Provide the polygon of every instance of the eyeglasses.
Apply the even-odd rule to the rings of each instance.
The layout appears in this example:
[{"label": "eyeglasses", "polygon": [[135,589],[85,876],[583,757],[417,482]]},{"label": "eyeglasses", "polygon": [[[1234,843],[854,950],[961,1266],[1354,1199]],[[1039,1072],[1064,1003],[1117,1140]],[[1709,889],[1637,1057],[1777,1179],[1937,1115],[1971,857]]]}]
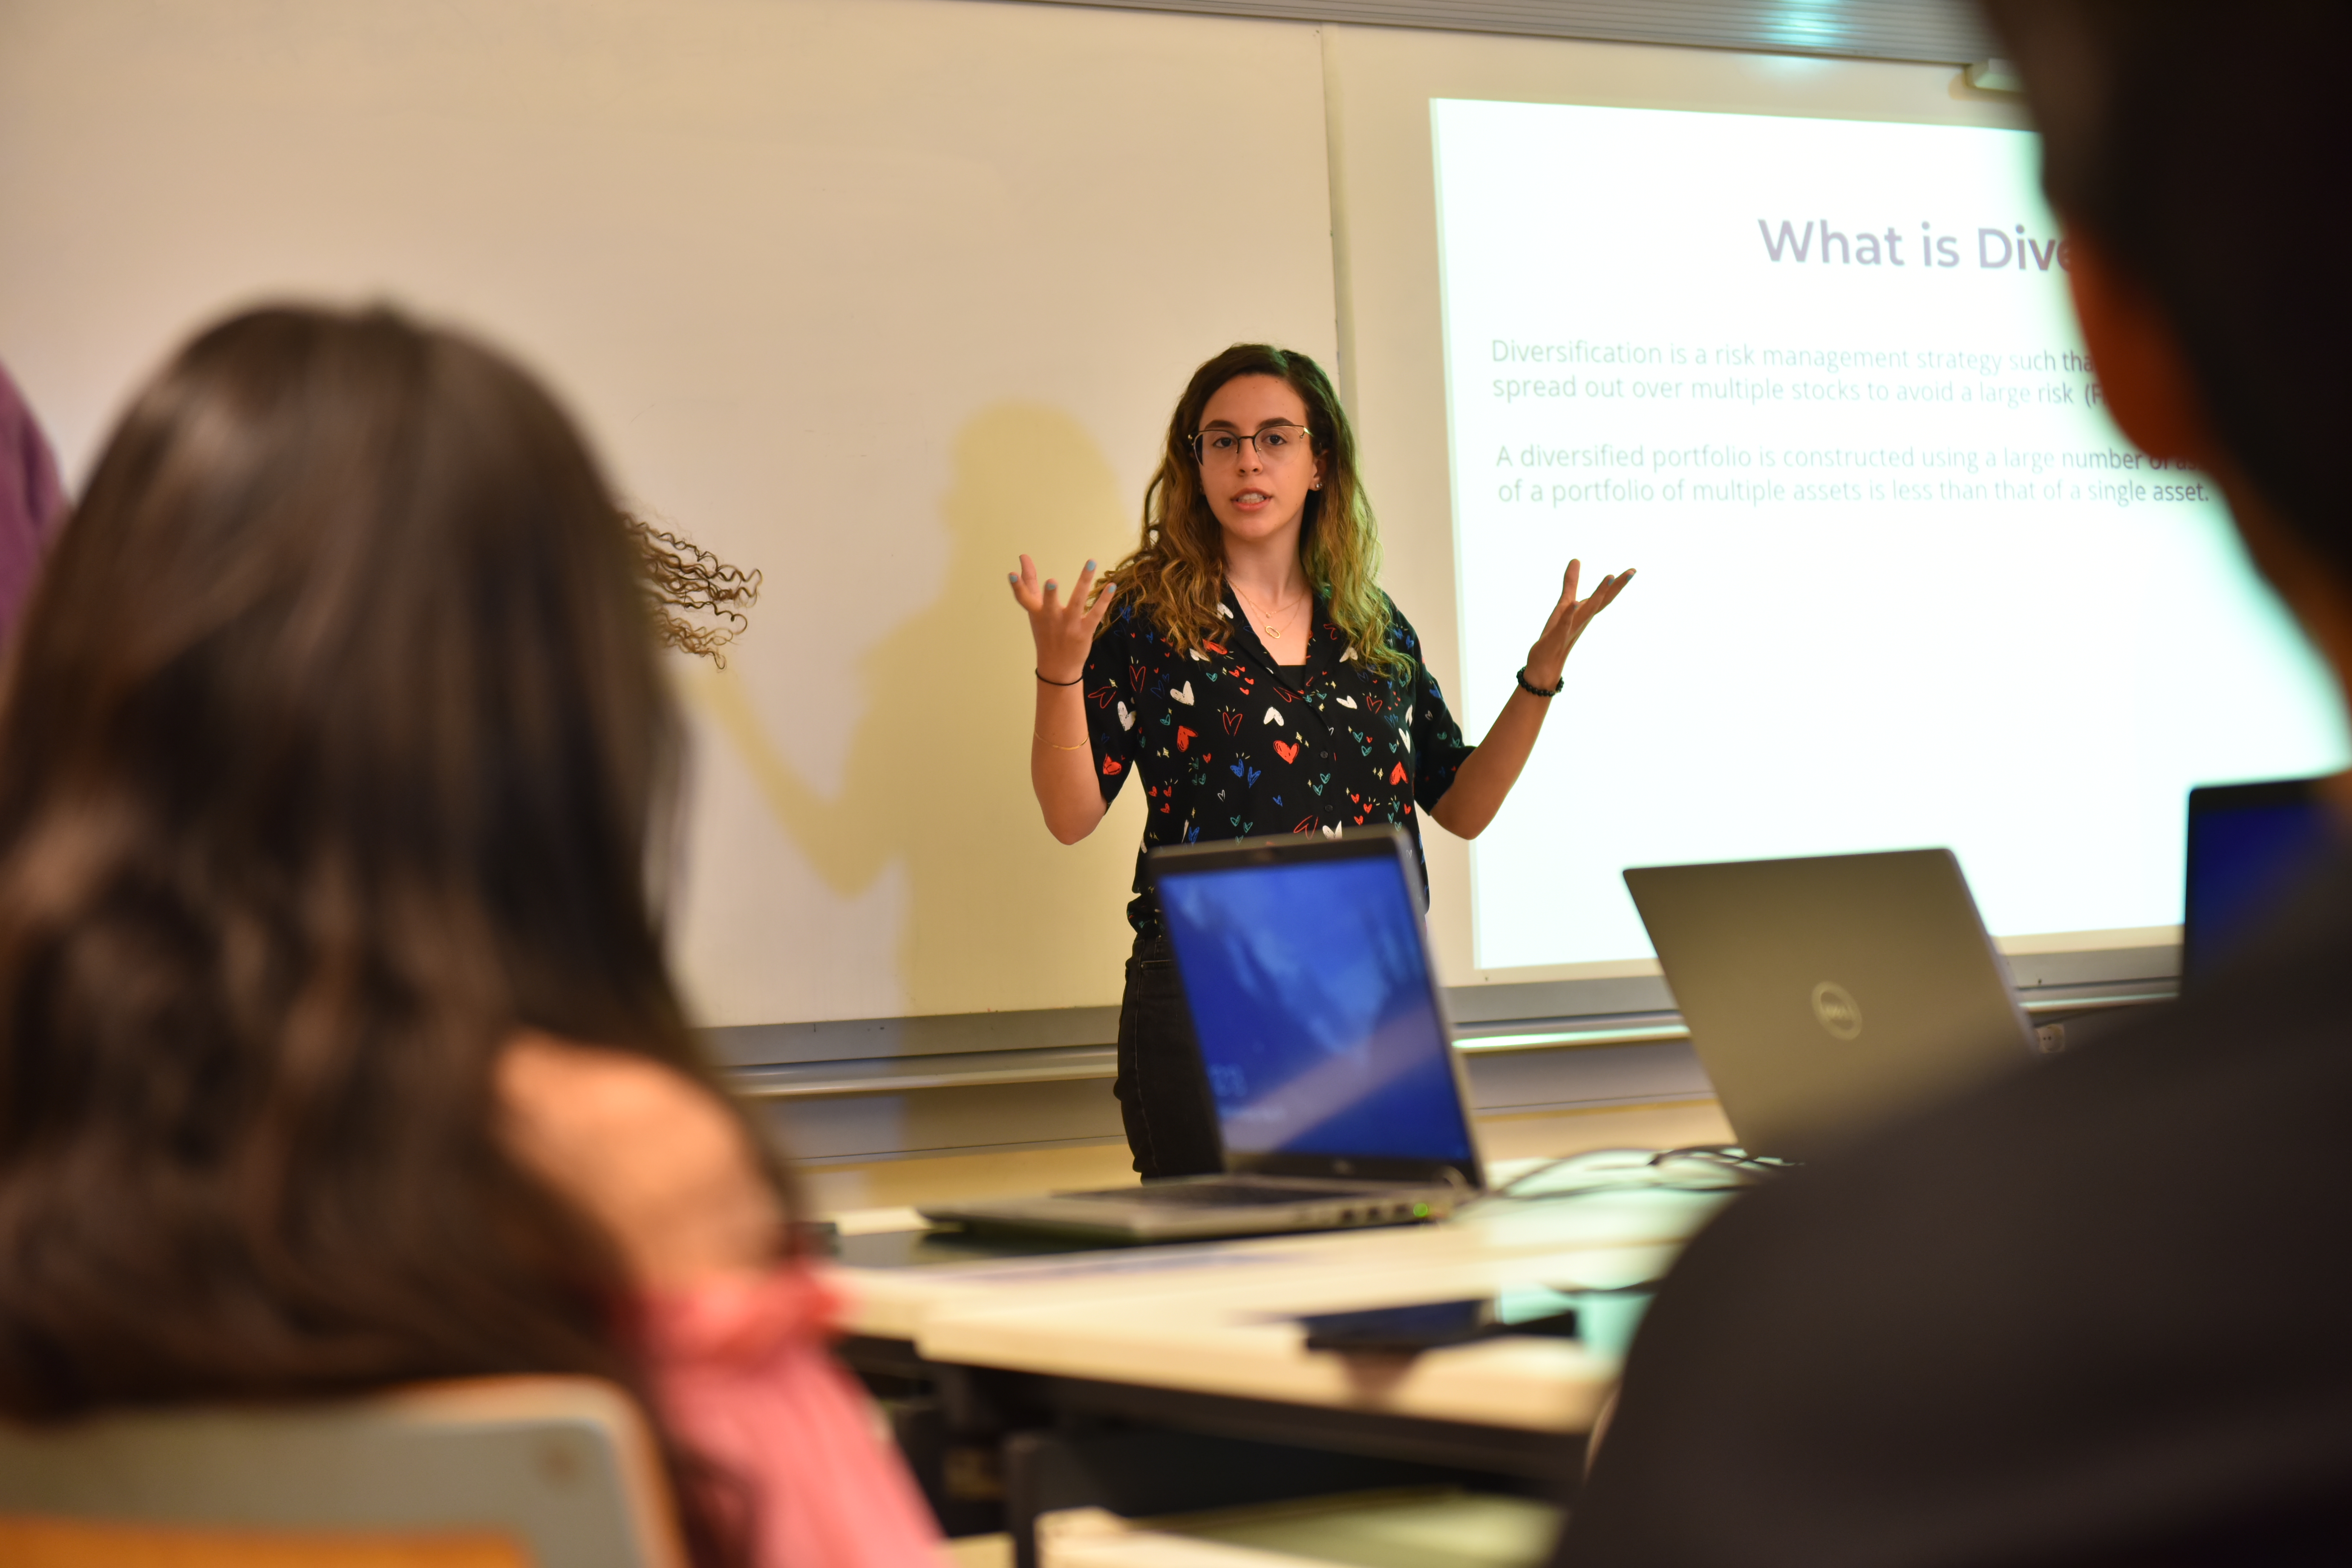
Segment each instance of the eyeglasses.
[{"label": "eyeglasses", "polygon": [[1261,461],[1272,467],[1308,449],[1310,432],[1307,427],[1294,425],[1266,426],[1253,435],[1221,429],[1202,430],[1190,438],[1196,460],[1205,465],[1213,461],[1237,462],[1244,443],[1252,445]]}]

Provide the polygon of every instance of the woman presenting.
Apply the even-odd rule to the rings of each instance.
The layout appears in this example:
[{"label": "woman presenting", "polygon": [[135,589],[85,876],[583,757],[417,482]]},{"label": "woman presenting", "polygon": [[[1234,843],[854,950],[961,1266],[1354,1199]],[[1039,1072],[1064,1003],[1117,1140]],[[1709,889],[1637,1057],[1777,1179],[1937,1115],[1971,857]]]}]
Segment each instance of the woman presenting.
[{"label": "woman presenting", "polygon": [[[1480,746],[1465,745],[1407,621],[1379,586],[1377,527],[1359,479],[1353,434],[1327,375],[1307,356],[1264,345],[1234,345],[1195,372],[1172,416],[1159,471],[1146,492],[1141,544],[1101,581],[1089,561],[1064,601],[1025,554],[1011,584],[1034,629],[1037,693],[1031,777],[1048,828],[1064,844],[1087,837],[1131,773],[1140,774],[1148,801],[1143,847],[1285,833],[1340,834],[1352,826],[1398,824],[1419,843],[1416,804],[1452,834],[1475,838],[1490,822],[1528,760],[1575,640],[1634,574],[1605,577],[1589,598],[1578,599],[1579,563],[1569,563],[1561,594],[1518,677],[1518,686]],[[1222,1166],[1219,1140],[1169,951],[1139,857],[1129,918],[1136,932],[1120,1012],[1116,1089],[1136,1169],[1148,1178],[1213,1172]]]}]

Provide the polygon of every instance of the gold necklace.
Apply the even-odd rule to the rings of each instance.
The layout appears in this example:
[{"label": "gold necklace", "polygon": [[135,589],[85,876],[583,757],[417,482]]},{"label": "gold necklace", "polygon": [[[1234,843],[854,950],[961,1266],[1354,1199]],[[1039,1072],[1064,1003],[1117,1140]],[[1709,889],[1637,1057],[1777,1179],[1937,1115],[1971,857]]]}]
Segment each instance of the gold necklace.
[{"label": "gold necklace", "polygon": [[[1232,582],[1234,591],[1249,607],[1253,608],[1270,637],[1279,641],[1284,632],[1276,628],[1269,615],[1264,606],[1240,588],[1237,582]],[[1284,609],[1283,614],[1286,619],[1305,599],[1306,595],[1302,594],[1301,597]]]}]

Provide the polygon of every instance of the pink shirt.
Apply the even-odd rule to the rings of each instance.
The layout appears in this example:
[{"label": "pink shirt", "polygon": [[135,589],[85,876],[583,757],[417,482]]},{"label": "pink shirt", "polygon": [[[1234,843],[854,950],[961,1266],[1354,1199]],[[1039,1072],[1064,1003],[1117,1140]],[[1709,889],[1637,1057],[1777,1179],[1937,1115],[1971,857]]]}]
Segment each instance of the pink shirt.
[{"label": "pink shirt", "polygon": [[646,1301],[646,1346],[664,1420],[684,1442],[749,1485],[755,1498],[754,1559],[761,1568],[941,1568],[947,1558],[932,1515],[895,1448],[881,1436],[871,1402],[827,1351],[843,1307],[838,1292],[804,1262],[793,1261],[759,1277],[654,1295]]}]

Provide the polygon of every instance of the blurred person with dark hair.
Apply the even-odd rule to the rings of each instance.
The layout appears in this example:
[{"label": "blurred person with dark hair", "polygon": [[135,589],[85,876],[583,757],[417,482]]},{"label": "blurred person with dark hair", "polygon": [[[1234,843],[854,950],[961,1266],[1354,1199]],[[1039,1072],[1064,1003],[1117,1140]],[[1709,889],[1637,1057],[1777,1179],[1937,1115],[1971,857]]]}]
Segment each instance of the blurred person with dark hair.
[{"label": "blurred person with dark hair", "polygon": [[[2342,1563],[2352,1560],[2352,1254],[2342,1239],[2352,1176],[2352,866],[2336,860],[2238,968],[2162,1013],[1738,1199],[1685,1254],[1644,1323],[1559,1551],[1566,1564],[1842,1565]],[[2227,497],[2247,550],[2347,687],[2352,689],[2352,522],[2340,472],[2352,412],[2352,298],[2343,273],[2352,248],[2352,128],[2342,78],[2352,55],[2352,5],[2323,0],[1998,0],[1990,8],[2024,77],[2044,138],[2044,184],[2072,242],[2071,280],[2085,340],[2119,426],[2148,454],[2204,468]]]},{"label": "blurred person with dark hair", "polygon": [[668,611],[709,595],[710,564],[625,520],[572,424],[539,384],[491,350],[390,313],[266,309],[203,332],[140,394],[108,444],[27,610],[0,705],[0,1416],[43,1422],[118,1406],[337,1396],[417,1380],[514,1373],[593,1374],[637,1396],[664,1445],[688,1547],[698,1563],[935,1564],[937,1531],[855,1386],[824,1352],[833,1298],[792,1242],[783,1180],[698,1050],[666,967],[646,873],[665,859],[678,730],[655,646],[689,632]]}]

